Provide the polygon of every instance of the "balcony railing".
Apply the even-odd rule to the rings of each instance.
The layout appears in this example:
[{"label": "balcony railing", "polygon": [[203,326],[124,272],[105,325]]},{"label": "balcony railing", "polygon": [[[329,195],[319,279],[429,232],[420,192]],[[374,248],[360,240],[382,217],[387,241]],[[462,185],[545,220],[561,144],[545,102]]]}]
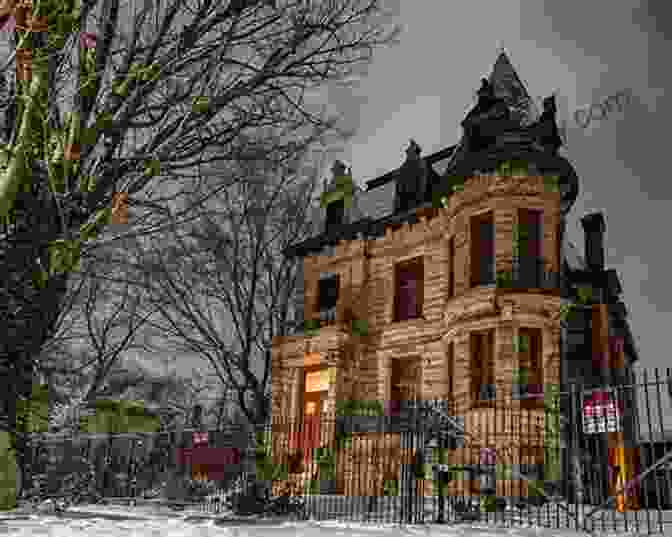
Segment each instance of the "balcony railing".
[{"label": "balcony railing", "polygon": [[501,288],[522,289],[560,289],[560,276],[559,272],[545,269],[547,262],[542,258],[526,257],[524,258],[513,258],[512,267],[510,271],[506,270],[497,273],[497,286]]}]

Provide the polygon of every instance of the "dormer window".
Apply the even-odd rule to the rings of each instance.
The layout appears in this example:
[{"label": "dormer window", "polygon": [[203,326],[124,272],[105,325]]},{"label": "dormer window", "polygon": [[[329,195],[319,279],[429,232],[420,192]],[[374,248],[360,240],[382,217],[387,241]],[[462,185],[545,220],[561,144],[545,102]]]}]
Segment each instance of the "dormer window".
[{"label": "dormer window", "polygon": [[339,276],[335,274],[322,277],[319,281],[318,300],[319,313],[321,324],[330,324],[336,321],[336,307],[338,299],[339,289]]},{"label": "dormer window", "polygon": [[344,221],[345,201],[342,197],[341,199],[333,201],[326,206],[326,216],[325,231],[328,235],[334,233],[336,229],[342,225]]},{"label": "dormer window", "polygon": [[332,235],[338,232],[338,228],[344,224],[345,207],[351,203],[354,191],[354,184],[352,180],[351,170],[346,168],[345,163],[336,160],[332,168],[333,177],[329,185],[325,185],[325,190],[322,195],[321,200],[321,205],[326,209],[325,234]]}]

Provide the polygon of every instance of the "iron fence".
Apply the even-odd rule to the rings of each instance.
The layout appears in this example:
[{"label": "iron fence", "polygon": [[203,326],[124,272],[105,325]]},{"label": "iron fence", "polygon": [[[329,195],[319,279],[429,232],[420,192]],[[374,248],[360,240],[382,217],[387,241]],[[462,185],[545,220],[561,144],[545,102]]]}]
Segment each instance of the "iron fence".
[{"label": "iron fence", "polygon": [[[224,487],[239,477],[254,471],[254,430],[250,431],[248,426],[240,425],[209,431],[186,429],[180,431],[149,433],[80,434],[73,436],[39,433],[27,434],[30,440],[23,464],[23,488],[27,493],[35,479],[40,482],[44,497],[58,495],[62,488],[64,475],[86,472],[90,464],[95,470],[94,486],[100,496],[110,498],[136,498],[152,494],[152,490],[165,489],[165,484],[192,478],[197,481],[207,478],[216,485]],[[167,494],[176,500],[185,495],[185,491],[179,489],[181,484],[177,483]],[[204,431],[207,437],[204,445],[194,445],[195,440],[202,437]],[[199,468],[204,468],[199,475]]]},{"label": "iron fence", "polygon": [[[672,525],[672,435],[665,427],[672,397],[668,389],[672,376],[669,368],[666,374],[644,372],[641,379],[629,376],[607,386],[570,384],[560,391],[547,389],[514,399],[512,391],[498,388],[496,397],[464,412],[453,400],[407,401],[397,405],[349,405],[335,412],[292,421],[278,417],[264,426],[242,429],[235,441],[233,431],[208,433],[208,447],[238,448],[239,458],[224,461],[228,476],[217,481],[220,491],[201,501],[199,509],[217,513],[222,507],[221,494],[234,478],[248,475],[265,484],[271,497],[286,492],[304,498],[308,516],[317,520],[332,519],[410,524],[431,522],[488,521],[507,525],[532,523],[547,527],[586,530],[662,533]],[[141,496],[165,470],[184,475],[212,463],[188,456],[196,431],[186,430],[182,433],[155,433],[151,435],[85,435],[62,442],[79,446],[80,451],[98,464],[100,489],[108,496]],[[40,467],[37,455],[33,460],[37,471],[51,473],[59,461]],[[113,485],[105,488],[104,473],[114,474]],[[46,442],[34,442],[36,452]]]},{"label": "iron fence", "polygon": [[513,398],[504,385],[497,390],[497,397],[459,415],[454,401],[409,401],[385,411],[362,408],[354,415],[324,414],[297,422],[276,419],[273,424],[273,458],[283,475],[276,480],[294,482],[296,491],[306,496],[309,514],[316,519],[335,518],[407,523],[482,519],[589,530],[662,532],[665,525],[672,524],[672,466],[664,458],[672,459],[672,432],[665,436],[665,416],[670,417],[670,369],[665,376],[655,369],[653,375],[644,370],[642,379],[617,374],[609,385],[570,383],[561,390],[530,390]]}]

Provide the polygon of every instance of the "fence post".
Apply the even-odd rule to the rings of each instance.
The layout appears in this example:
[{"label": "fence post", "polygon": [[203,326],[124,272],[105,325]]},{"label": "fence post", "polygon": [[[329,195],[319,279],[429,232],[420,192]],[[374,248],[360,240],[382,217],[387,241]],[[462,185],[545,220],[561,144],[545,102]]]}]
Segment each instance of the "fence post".
[{"label": "fence post", "polygon": [[[572,475],[574,486],[574,497],[577,513],[582,507],[584,499],[584,492],[582,474],[579,439],[582,427],[582,405],[576,383],[573,381],[569,383],[572,432],[571,443],[569,447],[571,454],[571,461]],[[577,515],[576,520],[576,529],[579,530],[579,518]]]}]

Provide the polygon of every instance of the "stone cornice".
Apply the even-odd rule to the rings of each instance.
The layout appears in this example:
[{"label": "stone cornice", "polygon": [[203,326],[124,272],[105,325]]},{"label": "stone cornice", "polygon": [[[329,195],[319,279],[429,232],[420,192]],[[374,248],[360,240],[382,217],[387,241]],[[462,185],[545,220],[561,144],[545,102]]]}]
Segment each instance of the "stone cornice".
[{"label": "stone cornice", "polygon": [[398,339],[402,336],[405,341],[405,345],[418,346],[422,346],[437,341],[442,336],[443,330],[443,324],[440,320],[431,322],[419,319],[416,321],[409,321],[408,326],[401,326],[396,323],[390,324],[380,330],[380,337],[377,349],[385,351],[399,347]]},{"label": "stone cornice", "polygon": [[443,321],[445,326],[449,326],[478,318],[487,315],[497,315],[499,312],[499,308],[496,302],[495,289],[489,289],[479,290],[475,293],[472,291],[465,295],[451,300],[448,304],[444,313]]},{"label": "stone cornice", "polygon": [[540,318],[546,323],[560,327],[560,298],[547,295],[531,301],[529,295],[522,295],[518,298],[511,295],[497,297],[497,302],[503,320],[514,321],[521,316],[528,315],[536,316]]},{"label": "stone cornice", "polygon": [[545,185],[543,176],[528,176],[512,177],[486,174],[471,177],[465,182],[463,190],[455,193],[449,198],[448,209],[450,217],[463,212],[467,208],[477,204],[485,199],[498,198],[527,197],[537,197],[541,200],[549,200],[551,196],[557,196],[559,202],[559,193],[552,193]]},{"label": "stone cornice", "polygon": [[344,345],[350,338],[350,334],[342,329],[342,327],[334,325],[320,328],[319,333],[311,337],[303,335],[283,337],[275,339],[272,348],[272,356],[273,360],[280,360],[283,362],[291,362],[298,359],[302,361],[305,354],[319,353],[325,356],[332,354],[338,354]]},{"label": "stone cornice", "polygon": [[559,323],[560,317],[560,298],[547,295],[536,295],[522,294],[518,296],[513,294],[497,295],[493,288],[490,293],[485,290],[451,300],[448,304],[444,313],[443,321],[446,329],[450,329],[454,324],[462,324],[488,316],[498,316],[499,320],[505,322],[513,322],[522,315],[532,315],[537,316],[549,323]]}]

